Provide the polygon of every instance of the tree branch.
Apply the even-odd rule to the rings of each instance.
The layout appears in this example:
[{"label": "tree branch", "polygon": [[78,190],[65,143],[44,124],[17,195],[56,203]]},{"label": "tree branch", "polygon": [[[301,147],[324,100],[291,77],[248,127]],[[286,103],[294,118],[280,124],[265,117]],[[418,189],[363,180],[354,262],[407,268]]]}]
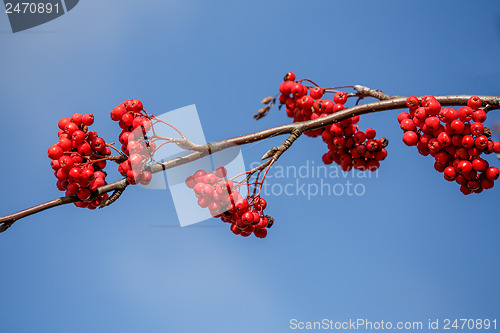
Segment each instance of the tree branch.
[{"label": "tree branch", "polygon": [[6,230],[15,222],[20,219],[36,213],[38,213],[47,209],[62,205],[72,203],[80,200],[75,196],[70,197],[62,197],[52,200],[48,202],[37,205],[10,215],[0,218],[0,233]]},{"label": "tree branch", "polygon": [[[353,116],[390,110],[406,108],[406,97],[396,97],[387,95],[378,90],[374,90],[361,86],[354,86],[359,95],[374,97],[381,100],[380,101],[353,106],[321,118],[274,127],[257,132],[203,145],[196,147],[196,151],[161,163],[150,165],[150,171],[154,173],[161,172],[202,158],[210,154],[238,145],[243,145],[263,140],[280,135],[290,134],[294,131],[304,132],[327,126]],[[79,201],[77,197],[62,197],[0,218],[0,233],[6,230],[17,220],[50,208]],[[444,106],[455,106],[466,105],[471,95],[445,95],[434,97]],[[96,191],[98,195],[113,191],[123,191],[128,184],[125,178],[101,187]],[[500,96],[479,96],[488,111],[500,108]],[[282,154],[287,149],[284,149],[278,156]]]}]

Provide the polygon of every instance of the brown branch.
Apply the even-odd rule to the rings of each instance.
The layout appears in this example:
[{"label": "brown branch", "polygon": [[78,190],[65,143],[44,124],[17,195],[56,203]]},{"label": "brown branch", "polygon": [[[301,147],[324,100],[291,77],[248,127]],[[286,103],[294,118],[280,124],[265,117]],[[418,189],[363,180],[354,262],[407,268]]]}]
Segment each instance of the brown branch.
[{"label": "brown branch", "polygon": [[285,140],[283,144],[277,147],[272,148],[265,153],[261,159],[262,160],[268,159],[270,158],[275,161],[287,150],[290,148],[293,143],[294,142],[301,136],[303,132],[299,129],[293,129],[289,137]]},{"label": "brown branch", "polygon": [[359,85],[354,85],[353,88],[357,91],[354,95],[362,99],[365,97],[371,97],[375,98],[379,100],[385,100],[392,99],[400,97],[401,96],[394,96],[388,95],[377,89],[377,90],[369,88],[365,86]]},{"label": "brown branch", "polygon": [[[199,146],[197,151],[157,164],[150,165],[150,169],[152,173],[161,172],[199,159],[216,152],[238,145],[243,145],[259,141],[280,135],[290,134],[295,130],[303,132],[327,126],[334,123],[353,116],[384,111],[398,109],[406,108],[406,97],[391,97],[379,91],[369,89],[359,88],[365,95],[381,99],[380,101],[358,105],[342,110],[330,115],[312,120],[284,125],[267,129],[257,132]],[[77,197],[63,197],[0,218],[0,233],[4,231],[8,228],[16,221],[22,218],[42,211],[50,208],[78,201]],[[473,95],[446,95],[444,96],[434,96],[443,106],[453,106],[466,105],[468,100]],[[98,195],[113,191],[119,190],[123,191],[127,185],[126,179],[122,179],[113,183],[100,187],[97,191]],[[479,96],[488,110],[500,109],[500,96]]]},{"label": "brown branch", "polygon": [[61,197],[42,204],[37,205],[10,215],[0,218],[0,233],[5,231],[15,222],[20,219],[28,216],[45,210],[50,208],[79,201],[79,199],[75,196],[68,197]]}]

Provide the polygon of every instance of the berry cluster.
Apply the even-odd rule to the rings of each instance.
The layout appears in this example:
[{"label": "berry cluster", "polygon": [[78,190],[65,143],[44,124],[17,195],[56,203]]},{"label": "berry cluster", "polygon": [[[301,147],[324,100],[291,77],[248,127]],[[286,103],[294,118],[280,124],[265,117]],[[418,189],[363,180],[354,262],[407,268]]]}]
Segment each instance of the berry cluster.
[{"label": "berry cluster", "polygon": [[155,143],[148,140],[146,134],[152,127],[152,123],[149,115],[147,115],[143,109],[142,101],[129,99],[112,109],[110,116],[112,120],[118,121],[122,131],[119,136],[119,140],[122,145],[121,150],[124,154],[128,156],[128,159],[120,164],[118,169],[122,176],[127,177],[127,181],[131,184],[134,185],[139,183],[145,185],[149,184],[152,178],[151,172],[145,169],[147,162],[152,156],[156,149]]},{"label": "berry cluster", "polygon": [[375,139],[376,133],[374,129],[369,128],[362,132],[354,123],[355,117],[333,124],[322,132],[322,139],[328,146],[329,151],[323,155],[323,163],[330,164],[334,161],[345,171],[349,171],[353,169],[374,171],[378,169],[380,165],[379,161],[384,160],[387,155],[386,147],[388,142],[385,138],[379,139]]},{"label": "berry cluster", "polygon": [[[323,140],[328,146],[329,151],[323,155],[324,164],[331,164],[334,160],[345,172],[353,169],[374,171],[379,168],[381,160],[385,159],[387,155],[386,146],[388,142],[386,139],[375,139],[376,133],[375,129],[360,130],[358,124],[359,116],[354,116],[327,127],[305,132],[307,136],[315,137],[321,135]],[[348,98],[347,93],[317,86],[309,87],[302,84],[303,80],[295,81],[295,74],[290,72],[285,75],[284,80],[279,87],[280,95],[279,100],[282,105],[286,105],[286,114],[296,122],[305,121],[320,118],[344,109]],[[333,100],[323,98],[326,92],[334,92]]]},{"label": "berry cluster", "polygon": [[111,153],[110,149],[106,144],[105,140],[98,136],[95,131],[88,131],[88,127],[92,125],[94,121],[94,115],[89,113],[84,115],[75,112],[70,118],[66,117],[61,118],[58,124],[59,130],[58,134],[59,138],[58,142],[48,148],[48,156],[51,160],[51,166],[57,179],[57,188],[62,191],[66,191],[65,196],[72,196],[77,195],[81,201],[74,204],[78,207],[93,209],[99,207],[103,200],[107,199],[108,193],[97,197],[95,192],[98,188],[106,184],[106,173],[103,171],[106,165],[106,159]]},{"label": "berry cluster", "polygon": [[225,167],[221,166],[214,172],[207,172],[203,170],[196,171],[193,175],[188,177],[185,182],[189,189],[193,189],[195,194],[198,199],[198,205],[203,208],[208,208],[212,216],[220,219],[224,222],[232,224],[230,228],[234,234],[246,237],[252,234],[259,238],[265,238],[267,235],[267,229],[273,225],[274,221],[270,216],[264,216],[263,211],[267,205],[266,200],[257,195],[249,196],[246,199],[241,196],[230,179],[226,179],[227,171]]},{"label": "berry cluster", "polygon": [[494,181],[499,178],[499,169],[495,167],[490,167],[488,162],[480,156],[483,154],[500,153],[500,141],[491,141],[491,131],[482,125],[487,116],[485,111],[480,108],[482,103],[479,97],[474,96],[469,99],[467,105],[458,109],[452,108],[442,108],[440,103],[433,96],[427,95],[420,100],[414,96],[409,97],[406,103],[409,108],[409,112],[403,112],[399,114],[398,119],[401,128],[404,132],[402,141],[409,146],[416,146],[420,154],[425,156],[430,155],[435,158],[434,168],[438,171],[444,173],[444,178],[449,181],[455,181],[461,186],[460,191],[464,194],[479,193],[494,186]]}]

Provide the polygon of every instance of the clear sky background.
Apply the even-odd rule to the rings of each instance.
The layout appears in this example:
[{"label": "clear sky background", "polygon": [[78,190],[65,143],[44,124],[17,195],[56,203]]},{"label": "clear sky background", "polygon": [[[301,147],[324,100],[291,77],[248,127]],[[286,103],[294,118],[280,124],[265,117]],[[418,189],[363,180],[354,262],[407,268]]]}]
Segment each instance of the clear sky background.
[{"label": "clear sky background", "polygon": [[[130,187],[114,205],[96,212],[69,206],[59,207],[22,220],[0,236],[0,332],[291,332],[290,319],[302,321],[365,319],[372,321],[422,321],[425,326],[429,319],[488,318],[500,324],[500,225],[499,212],[500,185],[479,195],[464,197],[455,183],[448,183],[433,168],[433,160],[403,145],[396,118],[398,111],[361,116],[360,127],[372,127],[390,140],[389,153],[376,178],[348,178],[365,189],[364,196],[339,196],[269,195],[267,212],[277,220],[266,239],[236,237],[221,221],[212,220],[180,229],[170,193]],[[283,112],[273,108],[269,116],[257,122],[252,119],[263,97],[274,94],[285,72],[293,71],[301,78],[309,78],[325,86],[362,84],[396,95],[461,94],[500,95],[500,1],[106,1],[82,0],[71,12],[44,25],[13,35],[6,14],[0,12],[1,161],[0,215],[4,215],[60,196],[47,159],[47,148],[57,140],[57,119],[75,112],[93,112],[96,117],[95,129],[108,141],[115,141],[120,129],[108,117],[113,106],[128,98],[141,99],[148,111],[157,114],[195,103],[208,141],[215,141],[290,122]],[[279,161],[278,166],[320,165],[326,146],[321,140],[303,137]],[[285,140],[281,137],[242,148],[247,167],[271,147]],[[269,185],[295,183],[295,178],[269,178]],[[320,178],[300,178],[304,184],[320,184]],[[345,184],[347,178],[325,179],[330,184]],[[497,110],[489,115],[488,125],[500,117]],[[489,163],[500,163],[490,154]]]}]

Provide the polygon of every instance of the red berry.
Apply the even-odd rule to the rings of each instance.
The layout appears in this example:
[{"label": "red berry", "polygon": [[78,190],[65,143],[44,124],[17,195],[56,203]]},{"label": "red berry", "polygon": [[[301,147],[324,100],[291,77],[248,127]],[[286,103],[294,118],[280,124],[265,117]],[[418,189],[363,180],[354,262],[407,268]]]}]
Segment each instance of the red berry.
[{"label": "red berry", "polygon": [[110,154],[106,154],[104,150],[107,148],[104,139],[97,137],[91,141],[91,147],[93,151],[98,152],[103,152],[105,156]]},{"label": "red berry", "polygon": [[457,174],[457,173],[454,167],[452,166],[447,166],[444,171],[445,179],[449,181],[450,181],[454,180]]},{"label": "red berry", "polygon": [[263,228],[261,229],[256,229],[253,231],[256,237],[259,238],[265,238],[267,235],[267,229]]},{"label": "red berry", "polygon": [[441,104],[436,100],[435,99],[431,99],[428,104],[427,107],[427,113],[430,115],[436,115],[440,112],[441,108]]},{"label": "red berry", "polygon": [[481,150],[487,148],[488,143],[488,139],[485,135],[481,135],[477,137],[476,136],[475,142],[475,146],[479,149]]},{"label": "red berry", "polygon": [[476,109],[477,109],[482,106],[482,102],[479,97],[475,96],[471,96],[473,97],[470,97],[467,103],[468,107],[469,107],[475,110]]},{"label": "red berry", "polygon": [[470,190],[475,191],[479,189],[480,187],[481,186],[479,181],[475,179],[471,180],[470,179],[467,183],[467,186]]},{"label": "red berry", "polygon": [[475,122],[471,125],[470,126],[470,130],[471,134],[478,136],[482,134],[483,134],[484,130],[484,125],[480,122]]},{"label": "red berry", "polygon": [[126,108],[127,106],[127,109],[134,112],[138,112],[142,110],[143,108],[143,103],[139,100],[134,100],[131,102],[127,103]]},{"label": "red berry", "polygon": [[445,132],[441,132],[437,137],[438,141],[442,147],[447,147],[451,145],[452,144],[451,140],[452,141],[451,137]]},{"label": "red berry", "polygon": [[152,178],[152,175],[150,171],[143,171],[141,175],[141,179],[140,183],[143,185],[147,185],[151,182]]},{"label": "red berry", "polygon": [[83,118],[82,114],[78,113],[74,113],[71,118],[71,122],[75,123],[78,127],[79,126],[82,124],[82,118]]},{"label": "red berry", "polygon": [[434,139],[430,139],[428,145],[428,149],[429,149],[431,153],[436,153],[440,151],[441,149],[442,148],[437,139],[433,138]]},{"label": "red berry", "polygon": [[298,83],[296,83],[292,86],[291,90],[291,94],[296,97],[300,97],[306,94],[304,93],[307,92],[307,88],[305,88],[302,84]]},{"label": "red berry", "polygon": [[336,103],[345,104],[347,100],[347,96],[345,92],[339,92],[335,93],[333,101]]},{"label": "red berry", "polygon": [[456,119],[452,121],[450,125],[454,132],[454,133],[459,134],[463,132],[465,128],[465,126],[464,122],[459,119]]},{"label": "red berry", "polygon": [[[291,89],[294,83],[293,81],[284,81],[286,82],[282,82],[279,87],[279,91],[286,96],[287,96],[291,93]],[[286,103],[288,103],[287,101]]]},{"label": "red berry", "polygon": [[333,108],[332,113],[334,113],[341,110],[345,109],[344,105],[339,103],[338,103],[334,105]]},{"label": "red berry", "polygon": [[57,145],[52,145],[54,146],[49,147],[48,152],[48,157],[53,160],[59,159],[63,154],[63,150],[61,147]]},{"label": "red berry", "polygon": [[365,134],[367,139],[371,139],[375,138],[376,134],[376,130],[371,128],[369,128],[365,130]]},{"label": "red berry", "polygon": [[472,192],[466,185],[462,185],[460,188],[460,190],[464,195],[468,195],[472,193]]},{"label": "red berry", "polygon": [[64,130],[66,126],[69,122],[71,122],[70,118],[68,117],[64,117],[60,119],[58,123],[58,127],[62,130]]},{"label": "red berry", "polygon": [[115,121],[120,121],[125,113],[127,112],[126,108],[122,105],[120,105],[116,107],[111,111],[111,119]]},{"label": "red berry", "polygon": [[86,137],[86,135],[83,131],[79,130],[75,130],[71,136],[72,141],[74,141],[76,143],[80,143],[84,141]]},{"label": "red berry", "polygon": [[310,96],[314,99],[318,99],[322,98],[323,94],[324,94],[324,90],[322,88],[318,87],[315,87],[310,89]]},{"label": "red berry", "polygon": [[64,131],[65,131],[66,135],[67,134],[71,137],[73,133],[79,129],[78,125],[73,122],[69,122],[65,127]]},{"label": "red berry", "polygon": [[237,235],[241,234],[241,231],[236,224],[231,224],[230,230],[235,234]]},{"label": "red berry", "polygon": [[467,122],[471,120],[472,119],[473,109],[468,106],[463,106],[465,107],[461,107],[458,111],[458,115],[459,119],[463,121],[463,122]]},{"label": "red berry", "polygon": [[295,81],[295,74],[292,72],[288,72],[284,77],[284,81]]},{"label": "red berry", "polygon": [[60,165],[58,160],[52,160],[50,164],[51,164],[51,168],[56,171],[60,168]]},{"label": "red berry", "polygon": [[249,209],[249,205],[247,200],[245,199],[242,200],[236,203],[236,210],[241,214],[245,212]]},{"label": "red berry", "polygon": [[446,170],[446,165],[444,165],[436,161],[434,164],[434,169],[439,172],[444,172],[445,168]]},{"label": "red berry", "polygon": [[462,143],[461,141],[462,146],[466,148],[470,148],[474,146],[475,142],[475,139],[470,135],[466,135],[462,137]]},{"label": "red berry", "polygon": [[331,134],[335,136],[338,136],[342,135],[343,131],[343,130],[342,126],[339,123],[335,123],[330,126],[330,130]]},{"label": "red berry", "polygon": [[494,153],[499,154],[500,154],[500,141],[496,141],[495,140],[493,149]]},{"label": "red berry", "polygon": [[408,112],[402,112],[398,115],[397,119],[400,124],[402,120],[410,118],[410,116]]},{"label": "red berry", "polygon": [[467,174],[472,171],[472,166],[471,162],[465,160],[461,160],[457,165],[457,171],[462,174]]},{"label": "red berry", "polygon": [[419,139],[418,134],[412,131],[408,131],[403,134],[403,142],[408,146],[415,146],[417,143]]},{"label": "red berry", "polygon": [[330,100],[324,100],[324,102],[322,104],[323,112],[327,114],[330,114],[334,112],[334,108],[336,104],[334,104],[334,102]]},{"label": "red berry", "polygon": [[483,171],[487,168],[488,164],[487,163],[484,159],[480,158],[475,158],[472,162],[472,163],[473,170],[479,171]]},{"label": "red berry", "polygon": [[329,164],[333,163],[333,159],[329,151],[328,153],[326,153],[322,156],[322,160],[325,164],[329,165]]},{"label": "red berry", "polygon": [[246,225],[253,223],[254,219],[254,216],[252,212],[248,211],[246,211],[242,216],[241,218],[242,222]]},{"label": "red berry", "polygon": [[68,170],[61,168],[55,172],[55,174],[56,178],[60,180],[64,180],[68,179],[69,175],[68,174]]},{"label": "red berry", "polygon": [[487,119],[487,115],[485,111],[483,110],[477,110],[473,112],[472,116],[472,120],[475,122],[483,122]]},{"label": "red berry", "polygon": [[408,108],[413,109],[411,108],[416,109],[418,107],[419,103],[419,102],[418,98],[414,96],[411,96],[407,98],[406,104]]},{"label": "red berry", "polygon": [[374,152],[378,150],[381,146],[379,142],[379,140],[369,139],[366,142],[366,146],[368,151]]},{"label": "red berry", "polygon": [[436,130],[440,125],[440,121],[438,117],[434,116],[430,116],[425,119],[425,125],[431,130]]},{"label": "red berry", "polygon": [[82,119],[82,123],[86,126],[91,126],[94,122],[94,115],[90,113],[86,113],[88,114],[83,115]]},{"label": "red berry", "polygon": [[89,199],[91,195],[91,193],[89,189],[85,188],[80,188],[77,195],[79,199],[84,201]]},{"label": "red berry", "polygon": [[202,196],[204,192],[204,184],[202,183],[196,183],[193,187],[194,192],[199,196]]},{"label": "red berry", "polygon": [[445,114],[445,118],[446,122],[451,122],[456,119],[458,118],[458,111],[456,109],[452,108],[450,108]]},{"label": "red berry", "polygon": [[382,148],[374,154],[375,159],[378,161],[384,160],[387,156],[387,150],[384,148]]},{"label": "red berry", "polygon": [[267,206],[267,201],[263,198],[258,198],[254,204],[254,207],[258,210],[260,211],[265,209]]},{"label": "red berry", "polygon": [[202,197],[198,198],[198,205],[202,208],[207,208],[210,202],[208,198],[206,197]]},{"label": "red berry", "polygon": [[308,110],[310,110],[312,106],[313,108],[314,101],[312,97],[307,95],[303,95],[299,100],[297,105],[301,108]]},{"label": "red berry", "polygon": [[366,141],[366,136],[364,132],[363,131],[359,131],[354,134],[353,138],[356,144],[361,144]]},{"label": "red berry", "polygon": [[427,111],[425,107],[420,107],[415,110],[414,117],[421,121],[424,121],[428,114],[427,115]]},{"label": "red berry", "polygon": [[125,113],[122,117],[122,119],[121,119],[126,126],[131,126],[133,125],[134,117],[132,113]]},{"label": "red berry", "polygon": [[[448,162],[450,155],[445,151],[442,150],[437,153],[436,153],[434,157],[436,162],[446,167],[446,163]],[[444,172],[444,167],[443,170]]]},{"label": "red berry", "polygon": [[481,181],[481,187],[484,189],[490,189],[494,187],[494,181],[492,180],[486,179],[488,178],[483,178]]},{"label": "red berry", "polygon": [[68,152],[71,151],[72,147],[72,141],[66,138],[60,138],[58,142],[57,143],[58,146],[62,148],[64,152]]},{"label": "red berry", "polygon": [[401,129],[407,131],[413,131],[415,129],[415,125],[412,119],[404,119],[400,124]]},{"label": "red berry", "polygon": [[260,219],[257,225],[256,224],[256,228],[262,229],[260,228],[266,228],[269,222],[267,218],[268,217],[260,217]]},{"label": "red berry", "polygon": [[81,155],[85,156],[89,156],[92,154],[92,150],[90,144],[87,142],[82,142],[77,146],[77,150]]},{"label": "red berry", "polygon": [[74,180],[78,180],[80,177],[80,171],[81,173],[80,167],[72,167],[69,171],[69,177]]},{"label": "red berry", "polygon": [[496,167],[489,167],[485,172],[486,179],[491,180],[493,181],[498,179],[499,177],[499,169]]},{"label": "red berry", "polygon": [[103,179],[98,177],[98,178],[93,178],[89,185],[89,189],[93,191],[97,190],[100,187],[105,185],[106,183],[107,182]]}]

